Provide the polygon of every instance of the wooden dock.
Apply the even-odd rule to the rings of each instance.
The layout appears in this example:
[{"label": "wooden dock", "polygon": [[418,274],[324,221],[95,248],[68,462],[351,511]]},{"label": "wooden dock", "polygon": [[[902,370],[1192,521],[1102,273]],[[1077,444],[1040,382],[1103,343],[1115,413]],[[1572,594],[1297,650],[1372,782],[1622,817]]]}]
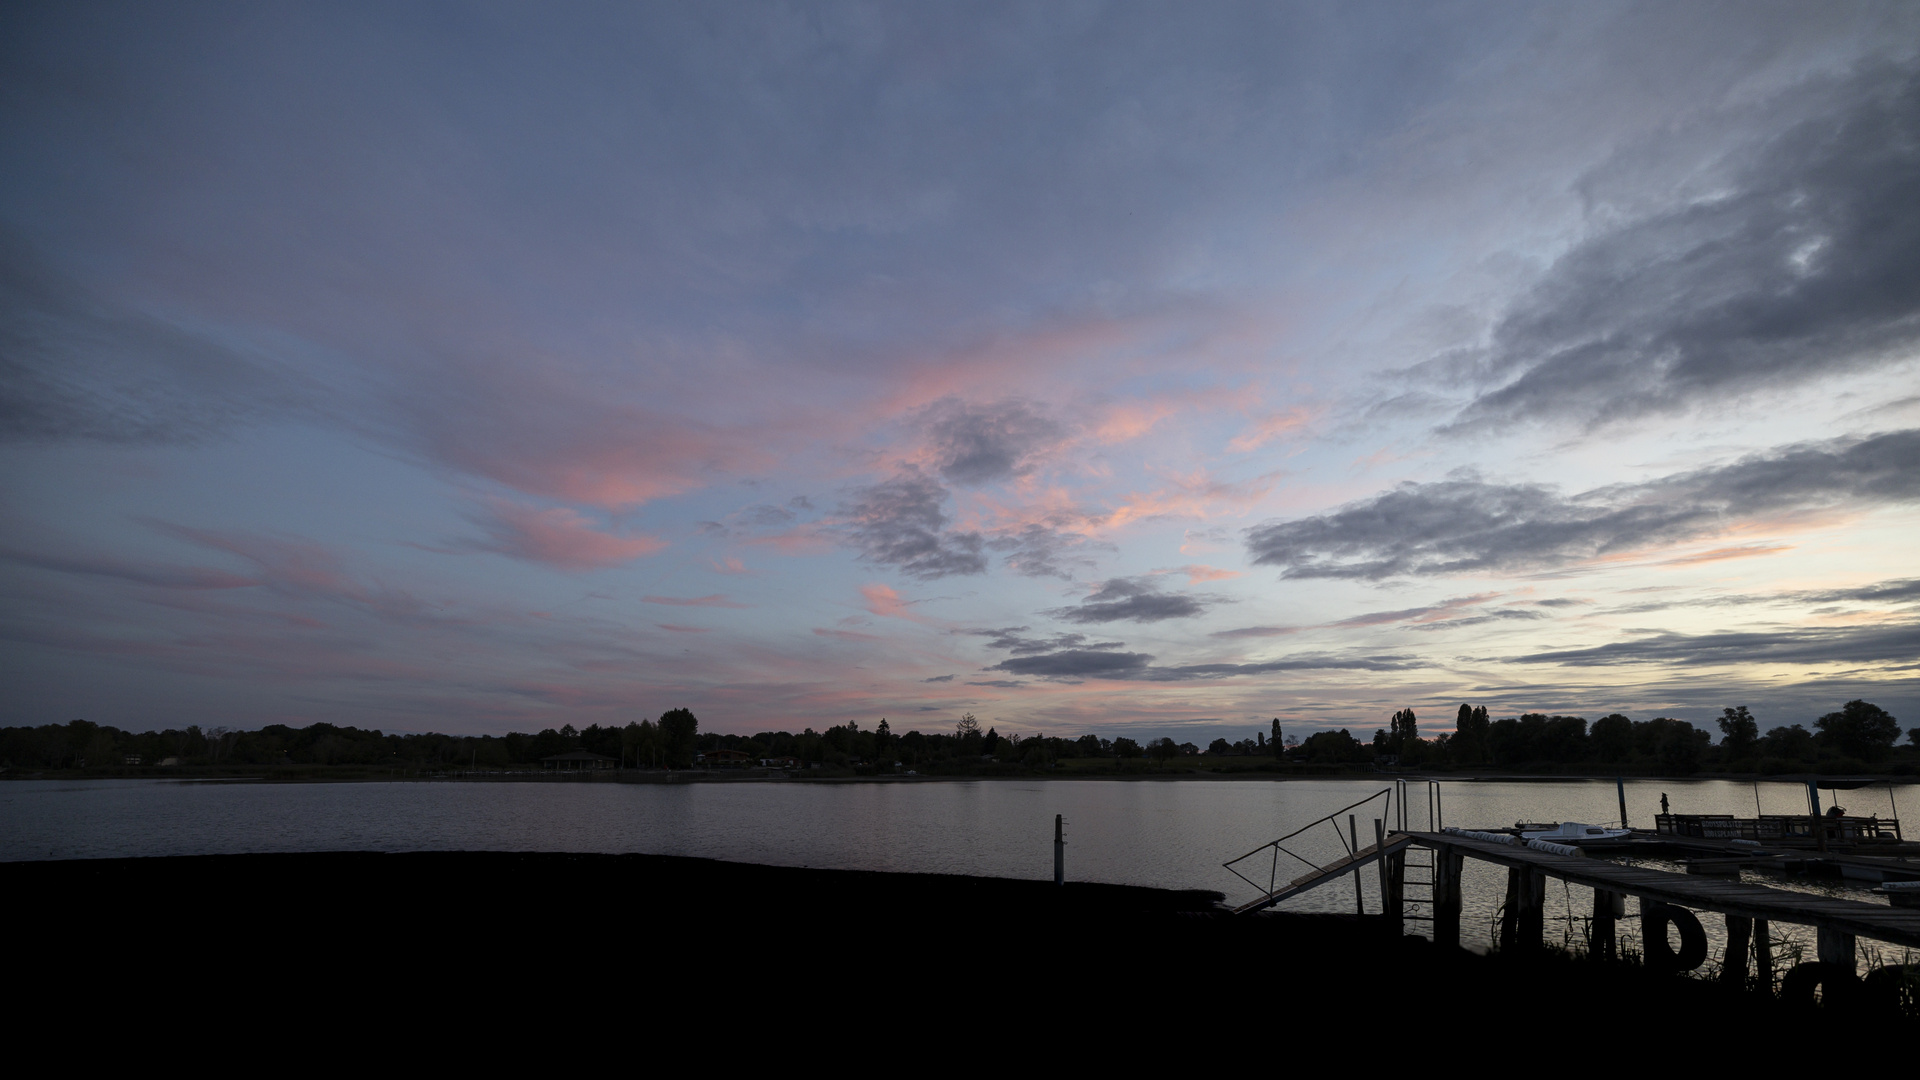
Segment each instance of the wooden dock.
[{"label": "wooden dock", "polygon": [[[1464,859],[1473,858],[1509,868],[1500,948],[1523,953],[1543,947],[1545,882],[1552,877],[1594,889],[1589,955],[1601,960],[1616,958],[1615,921],[1625,913],[1625,896],[1639,897],[1645,960],[1652,966],[1678,971],[1695,969],[1707,959],[1707,942],[1695,911],[1716,913],[1725,919],[1728,945],[1720,977],[1729,983],[1745,984],[1750,946],[1761,982],[1772,986],[1771,923],[1812,926],[1817,932],[1817,965],[1801,965],[1810,979],[1851,978],[1857,963],[1856,939],[1860,937],[1908,947],[1920,947],[1920,910],[1787,891],[1710,876],[1679,874],[1452,833],[1414,832],[1402,835],[1435,853],[1432,908],[1435,942],[1458,945]],[[1669,924],[1679,928],[1682,947],[1676,953],[1668,943]],[[1388,897],[1389,912],[1397,911],[1396,897]]]}]

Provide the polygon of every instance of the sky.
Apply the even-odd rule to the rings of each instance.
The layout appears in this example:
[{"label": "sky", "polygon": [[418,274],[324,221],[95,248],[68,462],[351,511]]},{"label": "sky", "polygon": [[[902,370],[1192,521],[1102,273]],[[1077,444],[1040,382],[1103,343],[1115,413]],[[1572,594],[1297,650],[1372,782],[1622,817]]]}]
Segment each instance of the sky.
[{"label": "sky", "polygon": [[89,721],[129,728],[330,724],[471,734],[630,722],[686,706],[707,730],[948,729],[966,712],[1002,733],[1210,738],[1348,727],[1365,737],[1403,707],[1438,735],[1462,702],[1519,712],[1711,719],[1747,704],[1765,731],[1866,699],[1920,723],[1920,7],[1907,3],[612,4],[7,4],[0,16],[0,724]]}]

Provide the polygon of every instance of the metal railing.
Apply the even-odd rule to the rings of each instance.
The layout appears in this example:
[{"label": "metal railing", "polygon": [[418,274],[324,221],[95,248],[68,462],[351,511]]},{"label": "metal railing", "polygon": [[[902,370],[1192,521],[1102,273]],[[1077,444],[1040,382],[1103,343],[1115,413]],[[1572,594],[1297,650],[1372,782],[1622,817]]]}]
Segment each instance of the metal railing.
[{"label": "metal railing", "polygon": [[[1339,828],[1336,819],[1378,799],[1387,798],[1392,807],[1392,788],[1384,788],[1375,794],[1325,816],[1222,864],[1229,871],[1256,889],[1262,889],[1269,898],[1278,890],[1278,859],[1283,853],[1315,871],[1322,869],[1321,865],[1287,848],[1286,843],[1322,825],[1331,827],[1349,859],[1358,854],[1357,839],[1351,828],[1344,835]],[[1238,865],[1270,850],[1272,852],[1269,881],[1264,888],[1254,879],[1241,872]]]}]

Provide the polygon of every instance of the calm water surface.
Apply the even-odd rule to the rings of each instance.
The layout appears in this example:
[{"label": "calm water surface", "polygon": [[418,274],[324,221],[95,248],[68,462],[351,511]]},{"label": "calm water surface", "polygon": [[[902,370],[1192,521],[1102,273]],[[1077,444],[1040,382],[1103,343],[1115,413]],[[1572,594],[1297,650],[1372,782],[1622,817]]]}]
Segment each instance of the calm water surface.
[{"label": "calm water surface", "polygon": [[[333,850],[529,850],[673,854],[785,865],[1037,878],[1050,877],[1053,816],[1067,819],[1067,873],[1071,879],[1222,891],[1235,903],[1258,895],[1220,864],[1281,834],[1390,786],[1380,779],[1180,781],[979,781],[831,783],[750,782],[687,784],[424,782],[309,784],[190,783],[137,780],[0,783],[0,861],[158,855]],[[1519,821],[1614,821],[1620,816],[1613,781],[1447,781],[1440,784],[1445,825],[1496,828]],[[1676,812],[1737,814],[1806,812],[1804,787],[1784,783],[1664,780],[1627,782],[1628,814],[1636,824],[1649,825],[1664,791]],[[1504,892],[1504,871],[1469,859],[1463,938],[1484,946]],[[1840,793],[1847,810],[1920,822],[1920,787],[1904,785]],[[1579,944],[1592,893],[1553,885],[1549,899],[1549,937]],[[1340,882],[1287,903],[1292,910],[1353,911],[1353,887]],[[1865,888],[1749,875],[1751,881],[1878,902]],[[1324,863],[1343,853],[1336,836],[1324,827],[1295,846],[1304,856]],[[1359,810],[1361,844],[1371,843],[1372,819],[1388,815],[1378,800]],[[1361,874],[1366,909],[1378,912],[1377,870]],[[1425,784],[1415,781],[1413,825],[1426,827]],[[1305,865],[1282,863],[1281,880],[1299,875]],[[1718,920],[1707,919],[1710,935],[1719,940]]]}]

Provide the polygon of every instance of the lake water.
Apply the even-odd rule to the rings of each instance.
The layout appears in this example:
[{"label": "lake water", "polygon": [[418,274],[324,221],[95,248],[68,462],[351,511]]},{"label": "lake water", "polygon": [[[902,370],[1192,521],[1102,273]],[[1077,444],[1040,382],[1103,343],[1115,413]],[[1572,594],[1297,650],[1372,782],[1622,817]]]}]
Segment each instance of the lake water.
[{"label": "lake water", "polygon": [[[569,782],[205,783],[137,780],[0,782],[0,861],[285,851],[527,850],[671,854],[786,865],[1033,878],[1051,877],[1054,814],[1066,818],[1066,875],[1075,880],[1218,890],[1233,904],[1259,895],[1220,865],[1269,840],[1391,786],[1380,778],[1297,780],[1140,781],[1136,780],[630,784]],[[1613,781],[1443,781],[1440,786],[1445,825],[1496,828],[1520,821],[1614,821],[1620,815]],[[1806,812],[1804,786],[1715,780],[1634,780],[1626,784],[1629,817],[1649,826],[1664,792],[1676,812],[1738,814]],[[1463,943],[1486,947],[1504,893],[1504,871],[1469,859],[1462,929]],[[1838,793],[1849,812],[1920,822],[1920,786],[1904,785]],[[1582,942],[1580,917],[1592,912],[1590,891],[1550,885],[1548,938]],[[1286,903],[1289,910],[1354,911],[1353,886],[1342,881]],[[1748,881],[1884,903],[1863,887],[1749,874]],[[1321,864],[1343,854],[1338,838],[1326,826],[1288,846]],[[1372,820],[1391,814],[1378,799],[1357,811],[1361,844],[1372,843]],[[1360,877],[1366,910],[1379,912],[1377,871],[1369,866]],[[1425,783],[1412,781],[1411,825],[1426,828]],[[1263,882],[1271,864],[1261,858],[1244,868]],[[1305,865],[1282,861],[1280,880],[1300,875]],[[1704,919],[1717,950],[1722,931],[1719,919]],[[1801,944],[1793,928],[1779,927],[1789,950]]]}]

